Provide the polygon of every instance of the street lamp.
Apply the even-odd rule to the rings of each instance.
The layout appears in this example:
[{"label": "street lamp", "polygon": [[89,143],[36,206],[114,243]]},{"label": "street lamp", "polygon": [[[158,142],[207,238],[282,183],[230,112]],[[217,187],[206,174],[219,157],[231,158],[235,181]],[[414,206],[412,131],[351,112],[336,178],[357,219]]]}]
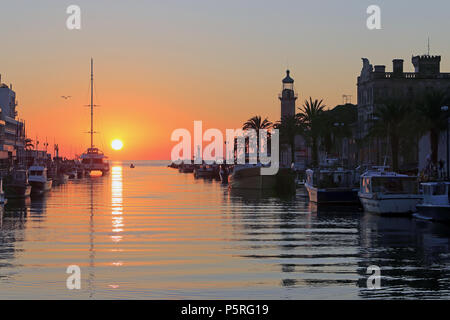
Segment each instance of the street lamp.
[{"label": "street lamp", "polygon": [[446,165],[447,163],[446,173],[446,177],[448,181],[449,178],[449,168],[450,168],[449,164],[450,160],[449,151],[449,126],[448,122],[449,118],[448,112],[449,108],[448,106],[443,106],[442,105],[441,110],[446,113],[446,130],[447,138],[447,160]]}]

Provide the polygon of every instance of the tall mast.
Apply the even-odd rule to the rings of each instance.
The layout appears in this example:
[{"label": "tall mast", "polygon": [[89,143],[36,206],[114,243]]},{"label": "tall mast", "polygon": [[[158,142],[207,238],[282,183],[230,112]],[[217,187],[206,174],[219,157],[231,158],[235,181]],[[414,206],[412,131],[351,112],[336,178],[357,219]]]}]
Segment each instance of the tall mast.
[{"label": "tall mast", "polygon": [[91,57],[91,101],[90,105],[91,111],[91,128],[90,132],[91,136],[91,148],[95,147],[94,146],[93,141],[93,106],[94,108],[93,100],[93,83],[94,79],[93,70],[93,60]]}]

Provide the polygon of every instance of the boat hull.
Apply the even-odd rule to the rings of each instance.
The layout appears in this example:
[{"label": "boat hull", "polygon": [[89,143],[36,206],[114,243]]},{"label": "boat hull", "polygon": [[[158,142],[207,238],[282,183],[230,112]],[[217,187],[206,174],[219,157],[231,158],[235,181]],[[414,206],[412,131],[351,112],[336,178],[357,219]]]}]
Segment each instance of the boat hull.
[{"label": "boat hull", "polygon": [[231,176],[229,180],[229,185],[230,183],[231,188],[242,189],[274,189],[276,186],[276,176],[265,176],[259,175],[257,176],[247,176],[238,178]]},{"label": "boat hull", "polygon": [[65,174],[60,174],[62,175],[58,175],[54,180],[53,178],[53,185],[57,186],[60,185],[67,183],[69,179],[69,175]]},{"label": "boat hull", "polygon": [[448,222],[450,222],[450,205],[436,205],[418,204],[417,206],[417,210],[421,216],[428,218],[435,221]]},{"label": "boat hull", "polygon": [[52,180],[48,180],[44,182],[38,181],[29,181],[31,185],[31,194],[42,194],[46,192],[51,190],[52,186]]},{"label": "boat hull", "polygon": [[336,189],[338,188],[330,189],[319,189],[315,187],[305,183],[306,190],[307,189],[310,201],[318,204],[331,205],[352,205],[361,204],[358,196],[358,189],[348,188]]},{"label": "boat hull", "polygon": [[214,173],[213,171],[201,170],[194,170],[194,177],[197,178],[210,178],[210,179],[214,178]]},{"label": "boat hull", "polygon": [[6,198],[15,199],[19,199],[28,197],[31,193],[31,185],[6,185],[5,188],[5,194]]},{"label": "boat hull", "polygon": [[422,198],[418,196],[404,196],[404,197],[397,195],[396,197],[395,195],[388,197],[379,198],[375,198],[368,196],[359,194],[360,201],[365,211],[368,212],[380,214],[411,214],[416,211],[416,207],[419,202]]},{"label": "boat hull", "polygon": [[238,189],[251,189],[268,190],[273,189],[280,193],[295,193],[295,178],[290,169],[280,169],[276,175],[262,175],[259,167],[255,167],[253,168],[248,168],[233,172],[233,174],[229,176],[229,184],[231,188]]},{"label": "boat hull", "polygon": [[222,184],[228,184],[229,174],[224,172],[220,172],[219,174],[220,178]]}]

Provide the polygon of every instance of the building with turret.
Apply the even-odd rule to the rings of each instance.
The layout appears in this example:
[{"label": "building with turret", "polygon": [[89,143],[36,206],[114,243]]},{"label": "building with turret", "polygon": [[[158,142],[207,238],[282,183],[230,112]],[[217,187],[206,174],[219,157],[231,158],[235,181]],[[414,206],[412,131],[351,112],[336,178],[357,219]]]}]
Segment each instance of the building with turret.
[{"label": "building with turret", "polygon": [[[362,142],[358,153],[359,163],[364,164],[382,164],[384,158],[389,152],[385,141],[369,138],[370,121],[374,119],[374,114],[378,106],[382,105],[385,99],[394,98],[405,99],[412,102],[417,101],[427,90],[436,89],[444,91],[450,95],[450,73],[441,73],[440,66],[441,56],[421,55],[423,56],[413,56],[411,60],[414,68],[414,72],[404,72],[404,59],[394,59],[391,72],[386,72],[386,66],[382,65],[372,66],[367,58],[363,58],[363,66],[360,75],[357,80],[358,120],[357,138]],[[426,144],[425,139],[421,139],[419,143],[411,144],[411,148],[401,154],[400,165],[404,167],[418,167],[422,170],[425,159],[429,153],[429,148]],[[445,159],[446,147],[439,145],[439,158]]]}]

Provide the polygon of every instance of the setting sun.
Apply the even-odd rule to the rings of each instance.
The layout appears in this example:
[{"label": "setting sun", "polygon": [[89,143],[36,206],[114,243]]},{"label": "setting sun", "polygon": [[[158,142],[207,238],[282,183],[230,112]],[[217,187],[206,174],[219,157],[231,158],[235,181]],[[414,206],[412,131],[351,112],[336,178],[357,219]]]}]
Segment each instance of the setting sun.
[{"label": "setting sun", "polygon": [[117,150],[121,150],[123,147],[123,142],[121,141],[122,140],[116,139],[112,141],[111,144],[112,149]]}]

